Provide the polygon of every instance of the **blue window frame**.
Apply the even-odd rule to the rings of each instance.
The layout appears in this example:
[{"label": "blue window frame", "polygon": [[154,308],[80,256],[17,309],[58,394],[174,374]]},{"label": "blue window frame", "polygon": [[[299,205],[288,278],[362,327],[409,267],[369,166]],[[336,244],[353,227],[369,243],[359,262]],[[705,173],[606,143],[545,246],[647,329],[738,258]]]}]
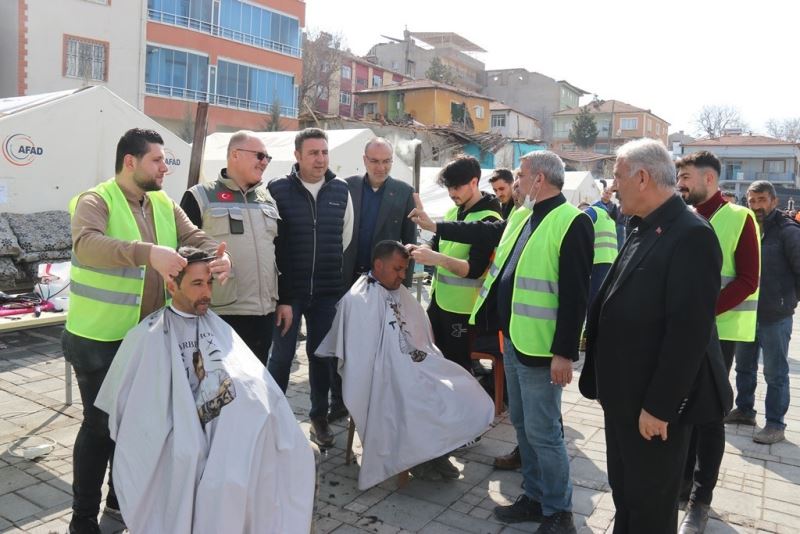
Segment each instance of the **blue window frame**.
[{"label": "blue window frame", "polygon": [[297,116],[296,90],[293,76],[222,60],[218,60],[217,102],[222,105],[246,109],[261,112],[268,112],[274,103],[278,102],[282,115],[293,117]]},{"label": "blue window frame", "polygon": [[207,95],[208,77],[208,57],[182,51],[148,45],[146,55],[145,88],[147,93],[159,95],[197,100],[205,100]]}]

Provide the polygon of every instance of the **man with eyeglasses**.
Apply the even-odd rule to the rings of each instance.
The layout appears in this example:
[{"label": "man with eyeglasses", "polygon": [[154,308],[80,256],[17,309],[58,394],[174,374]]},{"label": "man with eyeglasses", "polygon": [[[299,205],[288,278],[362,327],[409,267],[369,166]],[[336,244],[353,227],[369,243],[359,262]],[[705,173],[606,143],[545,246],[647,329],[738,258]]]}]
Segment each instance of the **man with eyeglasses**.
[{"label": "man with eyeglasses", "polygon": [[[347,289],[363,273],[369,272],[371,263],[371,253],[377,243],[384,240],[398,241],[403,244],[416,243],[416,225],[405,216],[414,208],[413,187],[390,176],[393,162],[393,147],[389,141],[378,136],[366,144],[363,159],[367,172],[362,175],[356,175],[346,178],[353,205],[353,239],[345,253],[343,271],[344,285]],[[413,265],[408,268],[405,285],[410,287]]]},{"label": "man with eyeglasses", "polygon": [[218,179],[210,183],[195,185],[184,194],[181,205],[191,221],[211,235],[226,242],[231,253],[237,260],[229,281],[226,285],[215,284],[212,293],[212,309],[237,332],[262,363],[266,365],[273,335],[273,319],[278,297],[274,241],[278,232],[278,208],[262,180],[262,175],[271,159],[262,140],[251,131],[238,131],[231,136],[227,151],[227,166],[221,170]]}]

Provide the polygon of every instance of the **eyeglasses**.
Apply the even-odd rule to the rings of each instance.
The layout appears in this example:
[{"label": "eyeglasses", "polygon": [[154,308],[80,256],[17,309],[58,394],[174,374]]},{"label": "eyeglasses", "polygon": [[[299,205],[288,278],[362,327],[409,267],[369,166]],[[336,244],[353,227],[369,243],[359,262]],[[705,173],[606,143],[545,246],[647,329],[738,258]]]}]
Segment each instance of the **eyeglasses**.
[{"label": "eyeglasses", "polygon": [[265,158],[268,163],[272,161],[272,157],[265,153],[264,152],[246,149],[237,148],[236,150],[248,152],[255,154],[256,158],[260,161],[263,161]]}]

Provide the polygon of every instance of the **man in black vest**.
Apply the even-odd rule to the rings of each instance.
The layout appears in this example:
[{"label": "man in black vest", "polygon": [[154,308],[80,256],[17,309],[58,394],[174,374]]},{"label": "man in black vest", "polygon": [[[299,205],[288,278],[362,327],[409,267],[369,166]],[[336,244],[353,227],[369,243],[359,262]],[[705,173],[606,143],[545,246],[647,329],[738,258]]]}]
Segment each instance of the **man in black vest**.
[{"label": "man in black vest", "polygon": [[[322,448],[333,446],[334,438],[328,423],[329,394],[332,376],[336,372],[332,359],[316,357],[315,351],[329,330],[336,311],[336,303],[342,292],[342,256],[351,239],[353,212],[347,183],[330,172],[327,138],[325,132],[317,128],[307,128],[295,136],[295,157],[297,162],[288,176],[271,181],[267,186],[281,213],[275,245],[279,273],[278,284],[279,296],[272,352],[267,365],[269,371],[283,391],[287,389],[292,362],[294,358],[300,317],[305,316],[307,328],[306,350],[309,362],[311,438]],[[342,404],[340,391],[333,399],[334,406]]]}]

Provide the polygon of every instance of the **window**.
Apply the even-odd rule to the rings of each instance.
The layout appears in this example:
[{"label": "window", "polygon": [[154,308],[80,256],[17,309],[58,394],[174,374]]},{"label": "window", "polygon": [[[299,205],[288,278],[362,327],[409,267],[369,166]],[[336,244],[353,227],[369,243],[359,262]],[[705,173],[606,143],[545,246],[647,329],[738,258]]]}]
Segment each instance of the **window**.
[{"label": "window", "polygon": [[494,128],[496,127],[501,128],[506,126],[506,118],[505,114],[491,114],[491,127]]},{"label": "window", "polygon": [[661,123],[657,122],[656,123],[656,134],[659,135],[661,134]]},{"label": "window", "polygon": [[372,87],[381,87],[383,79],[381,75],[373,75],[372,80]]},{"label": "window", "polygon": [[343,92],[340,92],[340,104],[346,105],[350,105],[352,100],[352,96],[351,93],[345,91],[341,91]]},{"label": "window", "polygon": [[[208,57],[183,51],[149,45],[146,49],[145,86],[146,92],[151,94],[195,100],[206,100],[209,86],[208,79],[209,65]],[[214,88],[214,82],[209,87]]]},{"label": "window", "polygon": [[215,104],[260,112],[268,112],[275,103],[279,104],[281,116],[297,117],[296,87],[293,76],[223,60],[218,60],[218,70],[217,95],[215,95]]},{"label": "window", "polygon": [[348,79],[348,80],[352,78],[352,68],[349,66],[342,65],[344,66],[341,66],[341,78],[344,79]]},{"label": "window", "polygon": [[377,103],[375,102],[369,102],[364,104],[363,109],[363,114],[366,115],[373,115],[377,114]]},{"label": "window", "polygon": [[319,94],[318,97],[319,100],[328,100],[329,98],[329,92],[328,87],[322,87],[318,89]]},{"label": "window", "polygon": [[484,117],[484,107],[482,106],[475,106],[475,115],[477,119],[483,119]]},{"label": "window", "polygon": [[63,75],[67,77],[82,78],[86,80],[107,81],[108,77],[107,59],[109,46],[107,42],[93,40],[64,34],[63,53]]},{"label": "window", "polygon": [[301,57],[300,44],[301,37],[298,19],[278,13],[242,0],[148,0],[148,18],[153,21],[180,26],[258,47],[275,51],[297,57]]},{"label": "window", "polygon": [[638,127],[638,118],[622,118],[620,121],[620,128],[623,130],[636,130]]},{"label": "window", "polygon": [[785,160],[764,160],[763,165],[764,172],[771,173],[785,173]]},{"label": "window", "polygon": [[652,126],[652,121],[649,117],[646,121],[647,127],[647,132],[652,131],[653,127]]}]

